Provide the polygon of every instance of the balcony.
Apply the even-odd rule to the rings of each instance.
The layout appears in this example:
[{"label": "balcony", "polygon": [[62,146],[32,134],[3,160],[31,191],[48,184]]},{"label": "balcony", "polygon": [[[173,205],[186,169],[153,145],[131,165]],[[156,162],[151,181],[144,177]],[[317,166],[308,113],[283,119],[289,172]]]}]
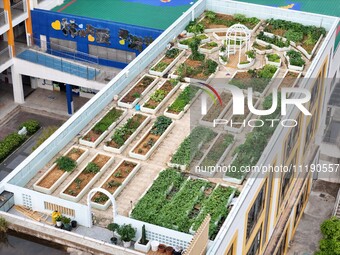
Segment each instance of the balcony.
[{"label": "balcony", "polygon": [[0,35],[8,31],[9,29],[8,14],[7,10],[6,12],[3,8],[0,8]]},{"label": "balcony", "polygon": [[8,42],[0,42],[0,72],[1,72],[9,67],[11,64],[9,60],[11,60],[12,56],[10,49],[10,48],[7,43]]},{"label": "balcony", "polygon": [[20,23],[26,19],[28,18],[27,6],[27,2],[23,0],[20,1],[12,5],[11,8],[12,19],[13,27]]}]

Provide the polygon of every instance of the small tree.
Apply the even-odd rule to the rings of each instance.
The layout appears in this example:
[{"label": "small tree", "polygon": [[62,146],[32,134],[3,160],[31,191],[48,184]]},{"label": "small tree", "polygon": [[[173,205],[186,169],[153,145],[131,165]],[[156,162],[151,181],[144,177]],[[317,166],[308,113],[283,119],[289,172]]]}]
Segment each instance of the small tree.
[{"label": "small tree", "polygon": [[198,51],[201,40],[199,37],[196,36],[195,35],[189,45],[190,48],[192,52],[192,59],[195,60],[203,60],[201,59],[203,55],[198,52],[200,51]]},{"label": "small tree", "polygon": [[113,234],[116,230],[117,232],[119,228],[119,225],[115,223],[110,223],[109,225],[108,223],[107,229],[113,232]]},{"label": "small tree", "polygon": [[135,236],[136,234],[136,230],[130,225],[132,224],[123,224],[117,231],[120,236],[121,236],[122,241],[126,242],[130,242]]},{"label": "small tree", "polygon": [[323,239],[320,240],[319,245],[319,251],[316,252],[315,255],[339,255],[340,253],[340,220],[336,217],[332,217],[322,223],[320,228],[323,236]]},{"label": "small tree", "polygon": [[142,231],[141,244],[145,245],[149,242],[148,241],[146,238],[146,234],[145,225],[142,226]]}]

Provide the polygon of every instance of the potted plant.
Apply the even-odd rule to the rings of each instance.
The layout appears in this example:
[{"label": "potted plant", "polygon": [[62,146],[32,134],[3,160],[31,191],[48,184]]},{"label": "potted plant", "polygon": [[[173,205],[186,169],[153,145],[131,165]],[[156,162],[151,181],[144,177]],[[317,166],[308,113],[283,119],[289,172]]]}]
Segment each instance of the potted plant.
[{"label": "potted plant", "polygon": [[77,226],[77,221],[76,220],[72,220],[71,223],[72,228],[76,228]]},{"label": "potted plant", "polygon": [[57,227],[61,228],[60,227],[62,226],[62,217],[63,219],[62,215],[59,215],[55,218]]},{"label": "potted plant", "polygon": [[161,243],[158,247],[158,249],[160,252],[161,253],[165,253],[166,247],[166,245],[162,244]]},{"label": "potted plant", "polygon": [[139,251],[146,253],[150,250],[150,245],[151,247],[150,241],[146,239],[146,234],[145,225],[143,225],[142,230],[142,235],[136,242],[134,248]]},{"label": "potted plant", "polygon": [[70,224],[71,220],[70,218],[66,217],[63,216],[62,218],[63,228],[66,230],[71,231],[72,227]]},{"label": "potted plant", "polygon": [[117,232],[119,228],[119,225],[115,223],[110,223],[109,225],[108,223],[107,229],[113,232],[113,237],[110,238],[110,239],[113,244],[117,244],[118,240],[117,236]]},{"label": "potted plant", "polygon": [[135,239],[136,231],[131,225],[132,224],[124,224],[120,227],[119,227],[117,231],[120,236],[121,236],[121,240],[123,241],[123,245],[126,249],[127,248],[131,246],[131,241],[134,237]]}]

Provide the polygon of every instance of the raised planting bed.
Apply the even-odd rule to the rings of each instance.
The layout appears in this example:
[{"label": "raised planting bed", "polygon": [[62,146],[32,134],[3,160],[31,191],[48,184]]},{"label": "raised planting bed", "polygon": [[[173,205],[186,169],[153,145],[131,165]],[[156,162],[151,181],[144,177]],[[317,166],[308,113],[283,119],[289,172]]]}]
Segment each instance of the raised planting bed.
[{"label": "raised planting bed", "polygon": [[288,64],[288,69],[298,71],[303,71],[305,62],[302,57],[302,55],[300,52],[293,50],[289,50],[291,51],[285,52],[284,56],[286,57]]},{"label": "raised planting bed", "polygon": [[163,116],[158,116],[154,123],[131,150],[129,153],[130,157],[142,160],[148,159],[158,146],[171,130],[174,126],[174,122],[170,118]]},{"label": "raised planting bed", "polygon": [[176,194],[185,181],[186,179],[182,174],[177,171],[173,169],[166,169],[159,173],[158,177],[154,181],[152,184],[142,196],[138,202],[129,214],[130,217],[146,222],[153,224],[157,223],[156,222],[156,216],[162,207],[169,202],[169,198]]},{"label": "raised planting bed", "polygon": [[273,54],[269,54],[265,55],[266,64],[273,65],[277,67],[280,67],[282,62],[281,59],[281,58],[278,54],[272,53]]},{"label": "raised planting bed", "polygon": [[279,90],[283,88],[292,88],[296,86],[297,85],[302,74],[301,72],[289,70],[286,70],[284,77],[278,88],[279,88]]},{"label": "raised planting bed", "polygon": [[184,81],[190,83],[190,82],[201,81],[209,82],[212,79],[216,72],[218,67],[218,63],[213,60],[209,59],[205,59],[204,56],[200,60],[196,60],[192,55],[186,59],[184,63],[180,64],[177,68],[174,74],[171,75],[171,78],[175,78],[184,79]]},{"label": "raised planting bed", "polygon": [[52,194],[69,175],[76,167],[78,165],[88,156],[90,150],[81,147],[73,146],[61,157],[59,157],[55,163],[48,169],[46,173],[39,178],[35,184],[33,184],[33,189],[40,192],[47,194]]},{"label": "raised planting bed", "polygon": [[260,21],[258,18],[254,17],[246,17],[245,15],[239,14],[230,15],[224,14],[215,13],[211,11],[206,11],[205,14],[204,18],[199,22],[204,25],[205,29],[204,31],[207,32],[221,32],[232,26],[232,25],[240,23],[244,25],[253,32],[257,30],[257,29],[260,25]]},{"label": "raised planting bed", "polygon": [[212,103],[206,115],[205,115],[201,118],[199,122],[201,125],[213,127],[214,125],[214,121],[215,119],[219,119],[227,112],[230,107],[232,103],[232,96],[230,93],[223,91],[220,95],[222,101],[222,105],[221,106],[219,102]]},{"label": "raised planting bed", "polygon": [[200,169],[198,170],[200,170],[199,174],[202,175],[212,177],[215,173],[216,172],[210,170],[213,169],[217,166],[221,165],[222,162],[225,158],[229,152],[234,143],[234,139],[233,135],[224,133],[220,133],[216,138],[215,141],[210,147],[202,158],[197,165]]},{"label": "raised planting bed", "polygon": [[97,147],[98,145],[115,126],[124,118],[127,113],[127,111],[122,109],[120,109],[113,107],[106,113],[104,117],[94,124],[90,129],[83,137],[79,139],[79,143],[93,148]]},{"label": "raised planting bed", "polygon": [[159,60],[149,71],[150,74],[162,77],[173,67],[176,63],[185,53],[185,52],[186,51],[175,48],[170,48],[172,49],[167,50],[164,57]]},{"label": "raised planting bed", "polygon": [[158,81],[158,77],[147,75],[145,75],[139,79],[133,86],[133,87],[126,92],[121,98],[118,102],[118,106],[124,107],[127,108],[133,108],[140,100],[140,99],[148,93]]},{"label": "raised planting bed", "polygon": [[207,143],[211,141],[215,138],[217,134],[209,128],[199,126],[194,128],[191,132],[188,137],[185,138],[171,158],[167,166],[181,169],[183,172],[188,167],[194,158],[200,150],[203,144]]},{"label": "raised planting bed", "polygon": [[223,219],[227,218],[229,211],[228,207],[233,199],[235,192],[235,188],[225,186],[218,184],[215,188],[207,200],[206,198],[202,203],[200,212],[194,222],[191,228],[191,231],[196,232],[204,220],[208,213],[211,217],[209,231],[209,236],[212,241],[219,231],[219,222]]},{"label": "raised planting bed", "polygon": [[256,42],[254,42],[252,46],[252,47],[256,52],[256,53],[261,55],[268,54],[272,53],[273,51],[272,47],[271,46],[271,45],[264,46],[259,44]]},{"label": "raised planting bed", "polygon": [[245,52],[246,60],[244,61],[242,61],[237,64],[237,67],[240,69],[247,69],[254,65],[255,64],[256,56],[256,51],[252,50]]},{"label": "raised planting bed", "polygon": [[[134,162],[132,161],[122,160],[113,170],[105,180],[101,183],[100,187],[106,190],[112,194],[115,199],[129,182],[137,172],[140,168],[140,163]],[[96,192],[91,199],[91,205],[95,208],[102,210],[106,210],[111,204],[111,202],[107,196],[100,192]]]},{"label": "raised planting bed", "polygon": [[174,119],[180,119],[189,108],[192,102],[194,102],[201,92],[201,90],[197,87],[187,85],[183,90],[164,112],[164,116]]},{"label": "raised planting bed", "polygon": [[124,150],[135,138],[141,131],[149,122],[151,118],[152,117],[141,113],[136,113],[125,122],[123,126],[117,128],[114,132],[111,138],[106,142],[104,146],[104,150],[110,152],[117,153],[121,154]]},{"label": "raised planting bed", "polygon": [[226,36],[227,30],[223,30],[225,31],[217,32],[213,32],[213,37],[217,40],[219,41],[227,39],[226,38]]},{"label": "raised planting bed", "polygon": [[[238,115],[231,113],[233,112],[228,112],[227,115],[229,117],[224,117],[221,119],[226,119],[228,120],[228,124],[226,125],[224,125],[224,130],[226,130],[235,133],[241,133],[246,125],[252,114],[251,113],[249,109],[247,100],[245,100],[244,105],[244,114],[242,115]],[[260,100],[257,98],[253,97],[253,103],[255,108],[257,109],[258,105],[260,104]],[[244,121],[246,123],[243,125]],[[232,122],[232,127],[231,125]]]},{"label": "raised planting bed", "polygon": [[325,28],[321,27],[312,26],[308,26],[298,23],[285,20],[276,19],[269,19],[266,26],[264,31],[268,34],[280,36],[285,38],[290,41],[293,46],[298,48],[308,59],[311,59],[317,48],[319,44],[322,39],[322,37],[326,35],[326,31]]},{"label": "raised planting bed", "polygon": [[256,92],[257,96],[262,96],[266,93],[270,86],[269,85],[272,80],[276,77],[280,69],[275,66],[269,65],[265,65],[265,66],[259,69],[251,69],[247,71],[236,71],[229,83],[238,87],[241,89],[247,90],[250,87],[252,87],[254,92]]},{"label": "raised planting bed", "polygon": [[[183,49],[189,49],[189,46],[193,41],[195,37],[190,37],[188,38],[183,39],[178,42],[178,48]],[[210,37],[206,34],[200,34],[196,36],[196,38],[200,39],[200,44],[202,44],[206,43],[210,41]]]},{"label": "raised planting bed", "polygon": [[60,193],[60,197],[73,202],[77,202],[87,193],[94,183],[98,181],[101,176],[108,168],[113,162],[114,158],[110,156],[101,153],[97,153],[82,170],[78,173]]},{"label": "raised planting bed", "polygon": [[211,54],[219,50],[219,47],[217,43],[215,42],[209,42],[207,43],[206,43],[200,46],[199,51],[202,53],[206,53]]},{"label": "raised planting bed", "polygon": [[168,80],[164,80],[164,81],[153,93],[149,98],[141,107],[141,111],[144,112],[152,114],[156,114],[156,113],[167,101],[177,90],[180,86],[180,84],[178,80],[172,79]]},{"label": "raised planting bed", "polygon": [[[236,148],[233,153],[234,156],[230,165],[224,175],[223,180],[226,181],[237,184],[242,184],[243,181],[248,173],[251,172],[253,166],[256,166],[267,144],[275,130],[278,124],[277,122],[272,125],[264,125],[260,127],[255,127],[251,132],[247,134],[245,142]],[[280,112],[281,110],[279,106],[275,111],[275,112],[269,115],[263,116],[259,119],[265,122],[267,118],[268,119],[278,119],[280,116]],[[265,110],[269,109],[272,105],[272,95],[268,95],[265,99],[262,105]]]},{"label": "raised planting bed", "polygon": [[256,43],[265,47],[269,45],[275,50],[280,51],[280,52],[287,51],[291,48],[290,43],[289,41],[284,38],[278,37],[276,36],[272,37],[265,35],[263,31],[261,31],[256,38]]}]

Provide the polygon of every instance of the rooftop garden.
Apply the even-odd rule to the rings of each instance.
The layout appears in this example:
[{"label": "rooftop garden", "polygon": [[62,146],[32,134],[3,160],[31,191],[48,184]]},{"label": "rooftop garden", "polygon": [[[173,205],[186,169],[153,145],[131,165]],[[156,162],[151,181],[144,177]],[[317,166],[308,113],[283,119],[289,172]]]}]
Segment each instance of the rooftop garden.
[{"label": "rooftop garden", "polygon": [[212,218],[210,225],[210,237],[213,238],[218,231],[218,224],[228,213],[227,206],[234,191],[234,189],[227,187],[216,186],[213,184],[201,179],[188,179],[182,174],[172,169],[166,169],[159,174],[159,176],[144,196],[139,201],[131,212],[131,217],[135,219],[144,221],[161,226],[187,233],[192,229],[196,229],[200,225],[207,214],[211,214]]}]

